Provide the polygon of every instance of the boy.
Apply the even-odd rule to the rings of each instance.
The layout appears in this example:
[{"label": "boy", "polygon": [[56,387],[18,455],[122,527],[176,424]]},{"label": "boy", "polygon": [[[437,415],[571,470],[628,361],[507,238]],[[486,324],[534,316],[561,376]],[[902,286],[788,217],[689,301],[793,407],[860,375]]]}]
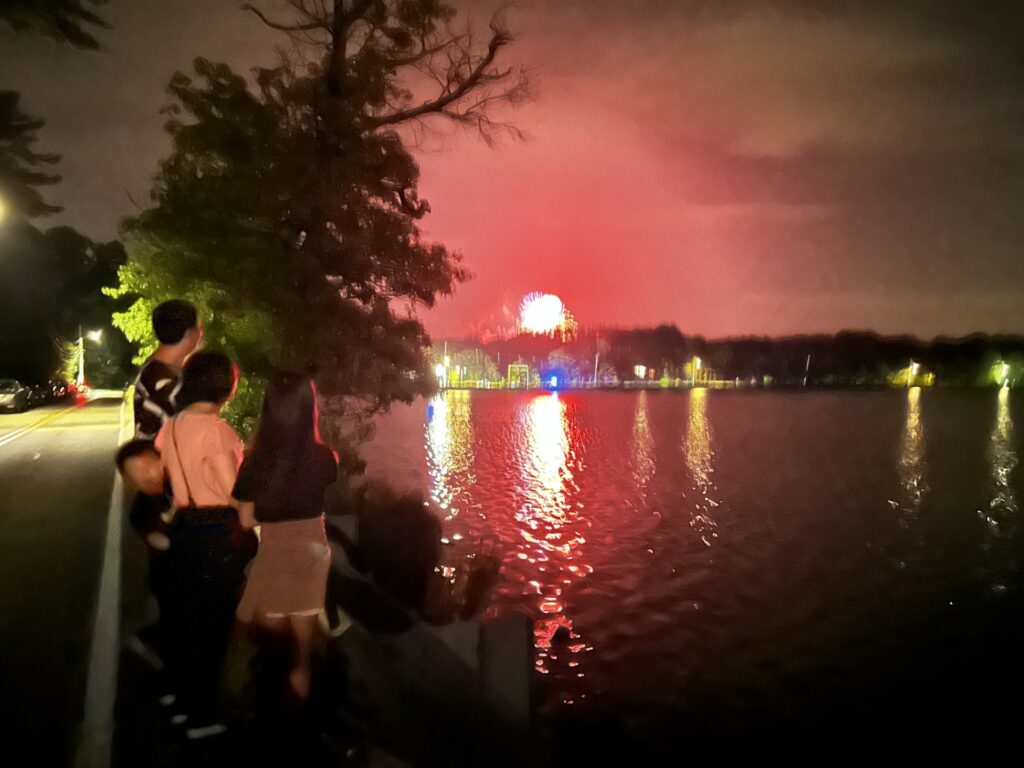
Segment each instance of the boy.
[{"label": "boy", "polygon": [[135,438],[154,440],[162,425],[178,411],[176,399],[181,386],[181,370],[186,360],[200,345],[202,338],[202,330],[195,307],[186,301],[173,300],[157,305],[152,314],[152,325],[159,344],[158,348],[141,369],[135,383],[134,406]]},{"label": "boy", "polygon": [[[127,639],[128,647],[157,671],[162,671],[167,648],[168,620],[166,600],[168,581],[165,553],[170,547],[165,516],[171,508],[164,470],[160,455],[151,440],[133,439],[119,448],[115,457],[117,467],[129,488],[136,491],[129,513],[129,521],[133,529],[147,544],[149,590],[157,604],[158,616],[156,623],[142,628]],[[167,694],[161,697],[161,703],[167,705],[174,703],[174,695]]]}]

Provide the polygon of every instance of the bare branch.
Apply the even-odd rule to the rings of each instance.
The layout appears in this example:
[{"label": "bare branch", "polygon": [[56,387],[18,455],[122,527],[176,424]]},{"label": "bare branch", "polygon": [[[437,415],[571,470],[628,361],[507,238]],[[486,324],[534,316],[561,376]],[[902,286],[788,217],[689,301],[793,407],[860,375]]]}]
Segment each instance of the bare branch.
[{"label": "bare branch", "polygon": [[428,114],[444,112],[448,106],[458,101],[468,93],[481,85],[497,81],[506,76],[509,72],[489,71],[499,50],[512,41],[512,35],[505,29],[492,21],[491,28],[493,33],[486,52],[473,67],[471,63],[471,54],[468,48],[447,46],[446,54],[449,62],[447,73],[447,83],[438,96],[415,107],[384,115],[366,116],[365,123],[372,128],[413,120]]},{"label": "bare branch", "polygon": [[249,3],[244,3],[241,7],[242,10],[249,11],[255,15],[267,26],[276,30],[283,31],[289,33],[314,31],[312,30],[331,31],[330,26],[322,21],[310,21],[306,23],[296,24],[286,24],[274,21],[270,19],[257,8]]},{"label": "bare branch", "polygon": [[393,67],[399,67],[411,65],[427,59],[453,45],[460,43],[464,37],[460,35],[456,38],[444,40],[444,41],[432,46],[428,45],[424,37],[420,36],[420,50],[406,56],[386,57],[383,60],[386,65]]}]

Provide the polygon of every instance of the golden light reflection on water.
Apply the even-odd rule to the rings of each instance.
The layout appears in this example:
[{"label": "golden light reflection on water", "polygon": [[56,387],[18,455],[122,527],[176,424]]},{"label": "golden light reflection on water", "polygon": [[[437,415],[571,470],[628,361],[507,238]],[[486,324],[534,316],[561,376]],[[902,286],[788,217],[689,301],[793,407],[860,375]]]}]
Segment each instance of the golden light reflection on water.
[{"label": "golden light reflection on water", "polygon": [[909,525],[919,512],[923,499],[928,490],[925,478],[926,464],[924,450],[924,433],[920,409],[921,387],[912,387],[907,392],[906,416],[902,436],[899,463],[899,476],[901,496],[896,505],[905,513],[900,524]]},{"label": "golden light reflection on water", "polygon": [[431,480],[431,497],[441,510],[445,510],[447,520],[459,514],[459,494],[466,490],[463,486],[467,477],[471,477],[474,462],[471,393],[466,390],[448,390],[433,397],[427,406],[426,449],[428,470]]},{"label": "golden light reflection on water", "polygon": [[653,439],[650,428],[648,417],[647,391],[642,389],[637,396],[632,434],[633,440],[633,449],[631,457],[633,470],[633,477],[641,496],[645,496],[646,489],[654,475],[656,468]]},{"label": "golden light reflection on water", "polygon": [[555,393],[532,397],[518,413],[521,433],[517,441],[521,503],[515,519],[520,523],[521,544],[516,557],[535,567],[532,578],[523,585],[527,593],[536,596],[536,606],[540,617],[535,623],[536,670],[543,674],[549,673],[560,656],[571,656],[572,660],[562,658],[558,668],[572,671],[573,677],[583,677],[577,655],[586,648],[567,613],[565,593],[574,583],[587,577],[593,570],[583,559],[582,546],[587,542],[582,533],[585,524],[581,517],[582,504],[570,500],[576,490],[573,471],[578,469],[577,436],[570,427],[566,403]]},{"label": "golden light reflection on water", "polygon": [[1017,502],[1011,481],[1013,473],[1018,463],[1018,458],[1013,442],[1013,426],[1009,404],[1009,389],[1004,387],[999,390],[997,401],[997,412],[987,452],[990,468],[992,494],[986,519],[995,528],[1006,527],[1017,512]]},{"label": "golden light reflection on water", "polygon": [[687,467],[689,469],[694,497],[690,499],[693,506],[690,519],[690,525],[706,546],[710,547],[718,535],[714,511],[719,505],[717,500],[712,497],[717,494],[714,479],[714,453],[711,428],[707,416],[707,405],[708,391],[702,387],[690,390],[689,397],[688,423],[684,448]]}]

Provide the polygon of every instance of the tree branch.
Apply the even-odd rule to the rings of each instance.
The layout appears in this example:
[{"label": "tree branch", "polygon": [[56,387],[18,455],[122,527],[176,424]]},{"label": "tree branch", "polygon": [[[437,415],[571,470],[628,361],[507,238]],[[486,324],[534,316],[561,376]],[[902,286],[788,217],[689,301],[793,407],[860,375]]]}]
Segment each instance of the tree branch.
[{"label": "tree branch", "polygon": [[242,10],[251,12],[255,15],[267,26],[273,29],[290,33],[318,30],[332,31],[330,26],[322,22],[310,22],[302,24],[285,24],[271,20],[257,8],[249,3],[244,3],[241,7]]},{"label": "tree branch", "polygon": [[512,40],[511,34],[506,30],[492,23],[493,34],[486,53],[464,78],[460,78],[455,74],[468,59],[469,53],[464,50],[462,60],[458,62],[452,60],[450,51],[449,84],[438,97],[415,107],[385,115],[365,116],[364,121],[369,127],[374,128],[415,119],[429,114],[442,112],[449,106],[483,83],[492,82],[505,76],[509,73],[488,73],[488,69],[494,62],[497,52]]}]

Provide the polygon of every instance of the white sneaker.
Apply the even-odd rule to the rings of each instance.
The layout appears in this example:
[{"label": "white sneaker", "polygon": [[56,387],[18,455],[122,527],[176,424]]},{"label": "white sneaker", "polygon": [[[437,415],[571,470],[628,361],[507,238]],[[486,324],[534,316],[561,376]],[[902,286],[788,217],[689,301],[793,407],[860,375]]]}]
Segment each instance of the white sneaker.
[{"label": "white sneaker", "polygon": [[190,740],[197,740],[222,734],[228,729],[225,725],[218,723],[213,723],[205,726],[195,727],[186,729],[186,737]]}]

